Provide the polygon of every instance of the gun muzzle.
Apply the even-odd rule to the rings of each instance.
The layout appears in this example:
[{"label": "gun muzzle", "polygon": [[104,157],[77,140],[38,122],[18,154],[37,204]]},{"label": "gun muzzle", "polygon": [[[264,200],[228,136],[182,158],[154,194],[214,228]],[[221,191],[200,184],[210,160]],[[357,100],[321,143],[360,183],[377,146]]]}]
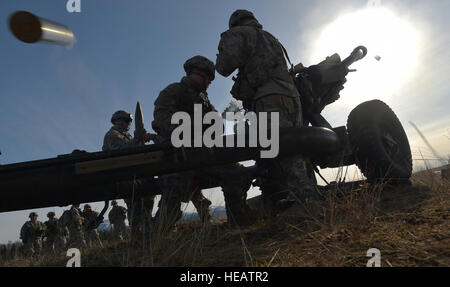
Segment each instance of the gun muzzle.
[{"label": "gun muzzle", "polygon": [[41,41],[67,46],[71,45],[75,42],[75,37],[72,31],[67,27],[61,24],[50,21],[36,16],[31,13],[24,11],[18,11],[10,16],[9,24],[11,31],[15,37],[24,42],[29,43],[35,43]]},{"label": "gun muzzle", "polygon": [[360,60],[366,56],[367,52],[367,48],[364,46],[359,46],[355,48],[350,55],[341,62],[341,65],[343,65],[346,67],[348,67],[355,62]]}]

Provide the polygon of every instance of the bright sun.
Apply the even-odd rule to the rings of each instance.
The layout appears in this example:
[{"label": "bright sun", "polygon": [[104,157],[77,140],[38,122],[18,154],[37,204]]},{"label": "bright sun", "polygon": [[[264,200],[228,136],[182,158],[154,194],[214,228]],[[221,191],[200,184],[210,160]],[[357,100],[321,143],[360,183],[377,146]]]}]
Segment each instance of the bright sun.
[{"label": "bright sun", "polygon": [[322,61],[325,57],[337,52],[344,60],[356,46],[363,45],[367,47],[369,54],[364,58],[350,67],[359,70],[347,76],[347,82],[344,89],[341,93],[341,99],[337,102],[348,107],[353,107],[357,104],[367,100],[374,99],[388,100],[397,94],[403,85],[414,76],[419,60],[420,49],[418,32],[411,23],[397,16],[391,11],[382,7],[369,7],[362,10],[341,16],[325,27],[314,44],[310,58],[313,64]]}]

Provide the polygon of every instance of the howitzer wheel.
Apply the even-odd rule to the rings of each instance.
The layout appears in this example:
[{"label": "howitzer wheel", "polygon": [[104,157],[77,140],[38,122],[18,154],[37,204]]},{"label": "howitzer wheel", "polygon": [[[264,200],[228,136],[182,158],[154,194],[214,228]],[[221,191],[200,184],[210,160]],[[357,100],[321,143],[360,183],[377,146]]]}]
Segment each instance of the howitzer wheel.
[{"label": "howitzer wheel", "polygon": [[410,178],[412,171],[412,157],[409,142],[405,132],[399,120],[393,111],[384,102],[377,100],[371,100],[363,103],[357,106],[350,114],[347,121],[347,127],[350,141],[356,160],[357,165],[369,181],[387,180],[401,182]]}]

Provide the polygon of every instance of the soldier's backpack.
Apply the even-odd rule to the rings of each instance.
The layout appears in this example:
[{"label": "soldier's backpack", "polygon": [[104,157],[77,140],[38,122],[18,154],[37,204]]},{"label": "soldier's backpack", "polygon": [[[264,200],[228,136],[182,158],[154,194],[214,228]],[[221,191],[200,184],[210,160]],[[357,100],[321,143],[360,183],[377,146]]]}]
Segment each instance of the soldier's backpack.
[{"label": "soldier's backpack", "polygon": [[72,216],[70,210],[65,210],[61,216],[58,221],[59,221],[60,228],[64,229],[65,228],[71,225],[72,220]]},{"label": "soldier's backpack", "polygon": [[27,221],[22,227],[20,233],[20,239],[22,239],[23,243],[25,243],[29,240],[30,236],[30,228],[31,228],[29,223]]}]

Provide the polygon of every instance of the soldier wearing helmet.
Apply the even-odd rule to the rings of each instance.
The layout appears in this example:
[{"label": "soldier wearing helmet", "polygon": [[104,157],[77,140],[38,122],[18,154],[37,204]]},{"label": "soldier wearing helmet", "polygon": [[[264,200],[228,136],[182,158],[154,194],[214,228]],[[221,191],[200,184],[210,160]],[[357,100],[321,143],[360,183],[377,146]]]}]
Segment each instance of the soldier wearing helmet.
[{"label": "soldier wearing helmet", "polygon": [[125,222],[127,211],[126,207],[120,206],[119,206],[116,200],[111,201],[112,208],[108,215],[109,220],[112,225],[114,238],[117,240],[122,241],[126,235],[126,227]]},{"label": "soldier wearing helmet", "polygon": [[237,26],[242,26],[247,25],[256,27],[260,29],[264,28],[262,26],[255,17],[253,13],[251,11],[238,9],[238,10],[234,11],[229,20],[229,27],[230,29]]},{"label": "soldier wearing helmet", "polygon": [[[229,19],[229,29],[221,34],[216,63],[216,71],[227,78],[238,68],[237,78],[232,78],[235,82],[230,93],[235,99],[243,101],[243,105],[246,111],[261,112],[279,112],[279,127],[287,127],[302,126],[301,106],[298,92],[290,75],[286,62],[284,49],[279,41],[271,34],[264,30],[252,12],[245,10],[236,10]],[[317,195],[313,183],[315,179],[308,176],[305,159],[300,155],[284,159],[259,159],[257,164],[263,174],[269,175],[262,179],[261,188],[266,210],[269,216],[274,216],[283,209],[287,208],[295,202],[294,198],[308,201],[308,198],[313,198]],[[267,126],[271,126],[269,121]]]},{"label": "soldier wearing helmet", "polygon": [[180,82],[171,84],[162,91],[155,102],[154,119],[152,123],[152,127],[157,133],[157,142],[166,142],[170,141],[171,134],[177,125],[170,124],[172,114],[179,111],[184,111],[193,117],[194,111],[194,104],[201,104],[203,114],[213,111],[216,111],[214,107],[210,102],[206,91],[210,84],[215,79],[215,72],[214,63],[205,57],[197,55],[187,60],[183,66],[187,76],[182,78]]},{"label": "soldier wearing helmet", "polygon": [[[183,66],[186,73],[188,75],[195,79],[199,83],[201,83],[202,87],[202,92],[206,92],[208,87],[215,78],[215,70],[214,63],[205,57],[197,55],[191,58],[186,61]],[[196,76],[199,76],[203,81],[199,80]]]},{"label": "soldier wearing helmet", "polygon": [[92,210],[91,206],[89,204],[85,204],[82,213],[83,221],[83,225],[86,242],[87,245],[91,247],[95,245],[100,245],[98,246],[103,247],[97,228],[97,222],[99,214],[98,212]]},{"label": "soldier wearing helmet", "polygon": [[[115,112],[110,119],[113,126],[106,134],[104,138],[103,151],[109,151],[133,147],[138,146],[143,144],[135,138],[129,132],[133,118],[131,114],[125,111],[121,110]],[[128,208],[128,217],[131,227],[132,237],[141,238],[138,234],[144,230],[148,230],[147,226],[151,220],[151,216],[154,204],[155,195],[144,196],[136,196],[133,198],[124,198]],[[115,188],[121,190],[129,190],[129,195],[134,191],[143,191],[148,194],[149,189],[156,188],[152,184],[153,178],[141,178],[133,181],[126,181],[115,184]],[[145,133],[143,137],[144,143],[154,139],[150,133]],[[151,194],[155,194],[158,192],[154,192]]]},{"label": "soldier wearing helmet", "polygon": [[[113,126],[106,134],[104,138],[104,143],[102,149],[104,151],[120,149],[139,145],[139,142],[133,138],[129,132],[133,118],[132,114],[128,113],[129,112],[123,110],[119,110],[114,113],[111,118],[111,122]],[[149,142],[152,138],[151,134],[147,133],[144,136],[144,141]]]},{"label": "soldier wearing helmet", "polygon": [[42,238],[45,231],[45,227],[43,223],[37,220],[38,216],[34,211],[29,214],[30,221],[27,221],[22,227],[20,233],[20,238],[24,245],[23,251],[26,256],[32,256],[37,255],[41,252],[42,248]]},{"label": "soldier wearing helmet", "polygon": [[[231,223],[244,225],[244,221],[248,220],[248,207],[246,203],[247,192],[251,183],[251,179],[232,176],[229,174],[245,167],[238,164],[228,165],[162,176],[163,184],[162,196],[156,217],[159,226],[171,228],[182,217],[181,202],[187,202],[192,201],[202,221],[209,222],[211,218],[209,207],[212,203],[203,196],[200,187],[200,182],[215,180],[223,189],[227,211]],[[169,85],[161,91],[155,102],[153,128],[157,133],[157,141],[170,143],[171,133],[178,126],[171,123],[172,115],[177,112],[185,112],[194,118],[194,104],[201,104],[203,114],[210,112],[217,112],[209,100],[207,93],[207,89],[215,77],[214,63],[203,56],[194,56],[186,61],[183,66],[186,74],[180,81]],[[209,128],[205,124],[204,129]]]},{"label": "soldier wearing helmet", "polygon": [[55,253],[56,251],[60,251],[64,248],[66,243],[65,238],[64,238],[62,233],[63,233],[58,219],[55,215],[55,212],[50,212],[47,214],[48,220],[44,223],[46,227],[45,237],[46,237],[44,244],[45,248],[49,251]]},{"label": "soldier wearing helmet", "polygon": [[81,248],[86,247],[86,243],[84,234],[83,229],[83,218],[81,214],[82,212],[80,208],[80,204],[73,204],[69,210],[64,211],[60,219],[62,227],[63,228],[68,230],[68,247]]}]

